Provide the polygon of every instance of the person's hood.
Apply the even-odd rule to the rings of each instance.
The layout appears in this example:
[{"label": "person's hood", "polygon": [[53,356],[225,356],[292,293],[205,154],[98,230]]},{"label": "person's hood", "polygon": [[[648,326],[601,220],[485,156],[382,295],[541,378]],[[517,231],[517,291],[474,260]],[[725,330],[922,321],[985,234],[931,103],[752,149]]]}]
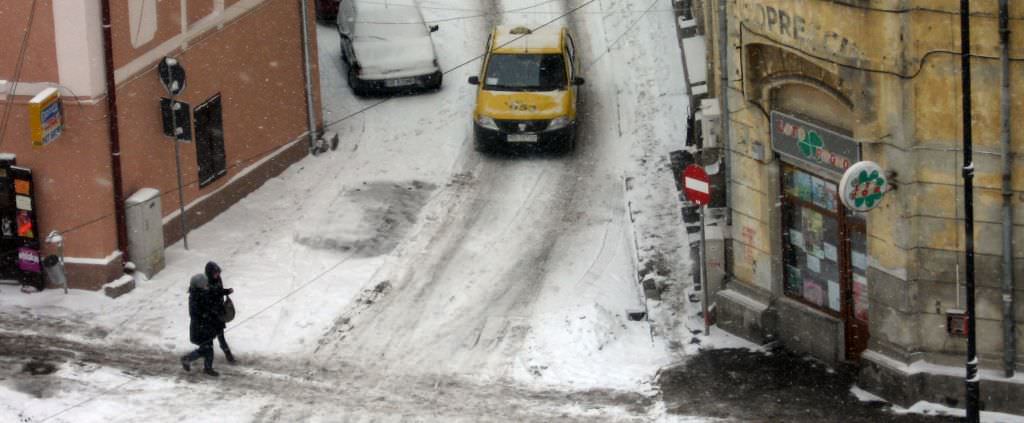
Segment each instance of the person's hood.
[{"label": "person's hood", "polygon": [[221,271],[220,267],[215,263],[215,262],[211,261],[206,264],[204,273],[208,280],[213,280],[213,274]]},{"label": "person's hood", "polygon": [[415,38],[405,38],[393,40],[379,40],[370,38],[354,40],[352,44],[359,65],[361,69],[360,77],[364,79],[382,79],[415,76],[429,74],[439,70],[435,62],[435,52],[430,36]]},{"label": "person's hood", "polygon": [[206,276],[202,274],[196,274],[191,277],[190,282],[190,291],[201,290],[208,290],[209,286],[208,280]]},{"label": "person's hood", "polygon": [[528,120],[551,119],[556,117],[570,115],[572,111],[570,106],[571,98],[571,93],[567,90],[544,92],[526,92],[481,90],[478,99],[478,112],[495,119],[518,120]]}]

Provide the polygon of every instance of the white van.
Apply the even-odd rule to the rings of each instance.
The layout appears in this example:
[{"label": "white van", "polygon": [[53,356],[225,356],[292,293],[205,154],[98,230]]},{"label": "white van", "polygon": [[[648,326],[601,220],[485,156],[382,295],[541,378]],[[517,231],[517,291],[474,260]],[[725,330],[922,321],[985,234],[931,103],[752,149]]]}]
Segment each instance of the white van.
[{"label": "white van", "polygon": [[341,41],[342,58],[348,66],[348,83],[356,95],[362,96],[374,93],[401,93],[419,90],[435,90],[441,87],[442,77],[431,35],[438,29],[437,25],[427,25],[415,0],[341,0],[337,20],[337,26]]}]

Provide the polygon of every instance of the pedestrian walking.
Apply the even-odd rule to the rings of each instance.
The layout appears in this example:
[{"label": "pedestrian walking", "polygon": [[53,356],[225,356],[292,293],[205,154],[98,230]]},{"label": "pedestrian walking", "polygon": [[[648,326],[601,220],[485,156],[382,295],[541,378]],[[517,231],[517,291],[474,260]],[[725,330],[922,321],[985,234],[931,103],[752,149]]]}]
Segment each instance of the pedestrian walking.
[{"label": "pedestrian walking", "polygon": [[200,358],[204,358],[204,373],[215,377],[220,375],[213,368],[214,353],[212,344],[213,340],[219,334],[219,318],[217,314],[217,304],[211,301],[209,282],[204,274],[196,274],[190,279],[189,296],[189,310],[190,322],[189,329],[190,341],[199,348],[181,357],[180,361],[184,371],[190,371],[192,362]]},{"label": "pedestrian walking", "polygon": [[224,289],[221,277],[221,268],[215,262],[211,261],[205,265],[205,275],[209,283],[209,292],[212,302],[218,305],[218,315],[217,324],[218,330],[217,339],[227,361],[233,365],[236,361],[225,339],[224,330],[226,328],[225,309],[225,297],[233,293],[233,288]]}]

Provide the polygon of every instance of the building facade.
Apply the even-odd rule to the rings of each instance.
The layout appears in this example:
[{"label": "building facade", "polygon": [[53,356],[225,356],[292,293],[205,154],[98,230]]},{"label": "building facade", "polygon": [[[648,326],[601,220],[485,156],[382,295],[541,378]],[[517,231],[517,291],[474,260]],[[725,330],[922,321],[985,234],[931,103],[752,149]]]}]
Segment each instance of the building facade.
[{"label": "building facade", "polygon": [[[963,327],[965,255],[959,2],[919,0],[825,1],[789,0],[695,0],[690,3],[708,46],[708,94],[720,106],[725,92],[729,99],[720,114],[728,124],[704,121],[726,136],[702,160],[724,164],[725,216],[725,278],[715,297],[718,324],[754,340],[777,340],[791,349],[808,353],[828,363],[850,363],[860,366],[861,386],[905,406],[920,400],[963,406],[966,340]],[[1012,118],[1005,132],[1000,118],[1019,113],[1024,104],[1024,8],[1011,2],[1008,17],[1008,115],[1001,109],[1002,81],[998,1],[975,1],[971,13],[974,193],[978,349],[982,368],[981,392],[986,409],[1024,414],[1024,378],[1017,374],[1024,364],[1022,285],[1024,260],[1024,121]],[[861,160],[879,164],[889,185],[876,208],[866,212],[853,212],[838,200],[843,172]],[[726,30],[720,32],[723,3]],[[727,58],[725,79],[721,57]],[[726,52],[720,48],[724,31]]]},{"label": "building facade", "polygon": [[[17,167],[30,169],[33,177],[37,244],[43,255],[53,253],[55,246],[40,239],[53,232],[61,234],[69,285],[92,290],[123,275],[129,228],[124,220],[125,200],[144,189],[158,192],[163,242],[168,245],[182,238],[174,141],[164,133],[161,99],[169,96],[158,75],[158,64],[166,57],[175,58],[185,72],[185,85],[176,100],[187,103],[184,143],[179,143],[184,205],[189,228],[204,223],[309,152],[306,82],[300,4],[292,0],[131,0],[30,0],[0,2],[0,83],[0,152],[12,154]],[[321,125],[314,10],[312,0],[308,2],[313,121]],[[57,92],[60,105],[49,108],[50,137],[33,142],[33,129],[39,131],[37,95]],[[110,21],[109,37],[103,31],[104,18]]]}]

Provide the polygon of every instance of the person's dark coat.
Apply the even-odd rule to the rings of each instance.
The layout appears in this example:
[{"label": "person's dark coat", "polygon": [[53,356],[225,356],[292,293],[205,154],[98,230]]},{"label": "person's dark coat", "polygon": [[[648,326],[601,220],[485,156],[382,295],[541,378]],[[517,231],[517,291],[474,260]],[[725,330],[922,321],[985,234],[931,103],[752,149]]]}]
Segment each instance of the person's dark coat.
[{"label": "person's dark coat", "polygon": [[221,269],[215,262],[211,261],[206,264],[204,273],[209,283],[209,289],[210,301],[217,304],[216,310],[217,316],[217,322],[218,330],[222,332],[226,326],[221,317],[224,313],[224,297],[232,293],[233,289],[224,289],[223,282],[220,276]]},{"label": "person's dark coat", "polygon": [[189,291],[190,340],[193,344],[200,345],[212,341],[220,332],[223,325],[217,313],[224,305],[212,301],[213,297],[209,293],[209,285],[205,275],[197,274],[191,277]]}]

